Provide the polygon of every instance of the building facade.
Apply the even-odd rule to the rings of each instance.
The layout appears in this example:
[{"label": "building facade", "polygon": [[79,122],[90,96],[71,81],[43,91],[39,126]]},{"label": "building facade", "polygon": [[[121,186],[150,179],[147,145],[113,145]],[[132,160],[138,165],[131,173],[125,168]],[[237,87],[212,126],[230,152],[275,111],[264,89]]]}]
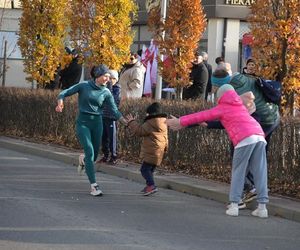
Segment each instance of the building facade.
[{"label": "building facade", "polygon": [[[0,0],[0,14],[1,18],[0,23],[0,73],[1,77],[0,80],[2,85],[5,84],[5,86],[24,87],[31,87],[31,85],[26,82],[26,74],[22,71],[24,70],[22,56],[17,43],[19,27],[19,18],[21,17],[22,11],[20,7],[20,1],[16,0],[13,1],[9,0]],[[7,71],[6,69],[5,75],[3,68],[5,63]]]},{"label": "building facade", "polygon": [[[250,31],[246,18],[250,12],[249,6],[253,3],[254,0],[202,0],[202,4],[208,21],[206,30],[203,35],[199,45],[199,50],[208,52],[209,58],[209,63],[214,67],[216,66],[214,61],[216,57],[223,56],[227,62],[231,63],[233,71],[240,71],[245,62],[245,57],[242,42],[242,37]],[[146,0],[137,0],[139,7],[138,21],[134,24],[133,28],[136,33],[134,43],[132,49],[137,51],[142,48],[143,44],[148,46],[152,37],[151,33],[148,31],[147,22],[147,13],[145,4]]]}]

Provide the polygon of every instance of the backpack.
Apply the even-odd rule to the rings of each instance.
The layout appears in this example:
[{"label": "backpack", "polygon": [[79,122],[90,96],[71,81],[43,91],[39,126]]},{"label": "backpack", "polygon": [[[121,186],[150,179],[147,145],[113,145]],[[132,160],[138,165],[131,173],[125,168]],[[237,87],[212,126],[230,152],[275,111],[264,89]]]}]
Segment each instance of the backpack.
[{"label": "backpack", "polygon": [[280,105],[281,99],[281,94],[282,86],[281,82],[278,81],[268,80],[262,78],[258,78],[255,83],[262,92],[267,102],[269,102],[273,103],[277,105]]}]

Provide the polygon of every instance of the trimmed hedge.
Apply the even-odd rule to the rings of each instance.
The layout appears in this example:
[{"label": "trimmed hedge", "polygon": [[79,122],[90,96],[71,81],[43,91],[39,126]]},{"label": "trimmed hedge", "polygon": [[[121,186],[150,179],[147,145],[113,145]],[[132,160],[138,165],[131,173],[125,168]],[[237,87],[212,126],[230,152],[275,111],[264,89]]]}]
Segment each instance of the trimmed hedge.
[{"label": "trimmed hedge", "polygon": [[[77,98],[74,96],[66,99],[63,113],[55,113],[57,91],[20,89],[16,88],[2,88],[0,92],[0,131],[2,135],[24,137],[44,142],[48,142],[66,146],[76,149],[80,149],[75,132],[75,123],[77,108]],[[230,143],[224,130],[208,129],[201,127],[194,127],[177,132],[169,131],[169,150],[165,157],[161,169],[170,172],[178,172],[195,176],[229,183],[231,170]],[[268,158],[269,172],[269,187],[272,193],[280,194],[300,199],[300,120],[292,117],[282,119],[280,127],[273,133],[269,148]],[[119,156],[125,160],[138,162],[141,139],[131,136],[129,131],[119,124],[118,130]],[[187,101],[161,100],[165,113],[177,116],[209,108],[209,104],[199,101]],[[130,100],[122,103],[120,109],[123,114],[131,113],[138,116],[142,123],[145,116],[145,109],[153,100],[146,98],[138,100]]]}]

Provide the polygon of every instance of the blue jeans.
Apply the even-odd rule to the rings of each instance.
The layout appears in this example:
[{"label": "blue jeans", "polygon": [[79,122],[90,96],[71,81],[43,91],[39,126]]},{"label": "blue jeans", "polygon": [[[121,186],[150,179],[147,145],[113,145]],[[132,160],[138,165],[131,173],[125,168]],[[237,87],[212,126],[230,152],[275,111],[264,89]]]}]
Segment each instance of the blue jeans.
[{"label": "blue jeans", "polygon": [[146,181],[146,185],[149,186],[155,185],[153,175],[154,171],[156,167],[156,165],[144,162],[143,162],[140,170],[143,177]]}]

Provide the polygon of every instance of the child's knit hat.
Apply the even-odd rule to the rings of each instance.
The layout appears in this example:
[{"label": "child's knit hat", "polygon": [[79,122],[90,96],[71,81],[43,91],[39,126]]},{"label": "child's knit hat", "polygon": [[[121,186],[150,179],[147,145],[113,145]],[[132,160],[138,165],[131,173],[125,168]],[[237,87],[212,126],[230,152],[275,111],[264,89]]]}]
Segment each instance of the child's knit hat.
[{"label": "child's knit hat", "polygon": [[214,72],[211,79],[212,85],[219,87],[223,85],[223,84],[227,84],[229,83],[231,78],[227,71],[224,67],[219,67],[221,68],[217,68]]},{"label": "child's knit hat", "polygon": [[217,91],[217,98],[220,99],[223,95],[224,93],[230,90],[234,90],[233,86],[229,84],[225,84],[221,86]]},{"label": "child's knit hat", "polygon": [[115,80],[118,81],[119,79],[118,72],[115,70],[110,70],[109,72],[111,76],[111,78],[117,79]]},{"label": "child's knit hat", "polygon": [[146,112],[147,113],[150,115],[155,115],[160,114],[162,113],[162,109],[160,103],[156,102],[153,103],[147,107]]}]

